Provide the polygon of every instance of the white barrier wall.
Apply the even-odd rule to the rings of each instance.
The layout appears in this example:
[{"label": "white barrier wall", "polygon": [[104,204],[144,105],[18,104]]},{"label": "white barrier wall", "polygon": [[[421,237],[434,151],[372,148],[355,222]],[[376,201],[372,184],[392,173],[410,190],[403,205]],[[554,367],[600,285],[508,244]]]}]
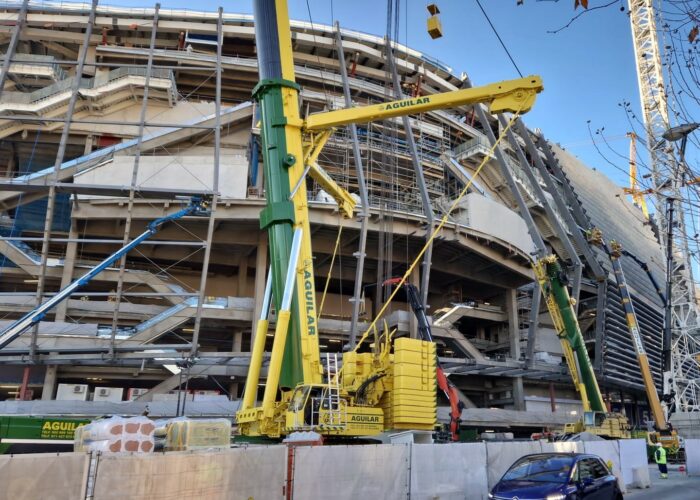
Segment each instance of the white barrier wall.
[{"label": "white barrier wall", "polygon": [[522,456],[542,452],[541,443],[538,441],[528,441],[516,442],[486,442],[486,462],[488,485],[489,489],[494,486],[513,463]]},{"label": "white barrier wall", "polygon": [[[651,486],[651,480],[649,476],[646,441],[642,439],[632,439],[628,440],[620,440],[619,443],[620,466],[624,483],[627,487],[645,488]],[[689,448],[686,443],[686,453]]]},{"label": "white barrier wall", "polygon": [[354,500],[377,500],[406,499],[408,495],[410,459],[410,444],[390,445],[338,446],[303,447],[295,448],[293,472],[293,495],[295,500],[313,499]]},{"label": "white barrier wall", "polygon": [[686,462],[687,472],[689,476],[696,476],[700,475],[700,439],[686,439],[685,442]]},{"label": "white barrier wall", "polygon": [[432,500],[437,498],[441,500],[460,499],[486,499],[488,491],[486,465],[484,458],[486,454],[486,443],[463,443],[457,444],[433,445],[429,444],[414,444],[411,449],[411,480],[410,498],[418,500]]},{"label": "white barrier wall", "polygon": [[43,454],[9,455],[0,455],[0,498],[16,500],[23,499],[61,500],[72,500],[85,497],[85,488],[89,455],[82,453]]},{"label": "white barrier wall", "polygon": [[[292,485],[294,500],[310,500],[330,498],[334,500],[414,499],[418,500],[449,499],[486,499],[489,490],[515,461],[525,455],[545,452],[582,452],[594,454],[613,462],[613,471],[625,486],[647,486],[649,482],[645,440],[634,440],[586,442],[582,443],[500,442],[445,444],[414,444],[296,447],[289,454],[287,446],[254,446],[234,449],[142,454],[94,454],[92,473],[87,473],[91,455],[80,453],[0,456],[0,499],[38,498],[52,500],[85,498],[88,484],[95,500],[115,499],[152,500],[284,499],[287,486]],[[686,440],[688,474],[700,475],[700,440]]]},{"label": "white barrier wall", "polygon": [[102,454],[99,458],[93,499],[167,500],[186,499],[199,500],[265,498],[282,498],[286,473],[286,446],[272,446],[200,452],[178,452],[142,454]]},{"label": "white barrier wall", "polygon": [[621,468],[620,453],[620,441],[589,441],[583,443],[583,452],[599,456],[607,464],[612,464],[612,472],[617,477],[619,485],[624,494],[626,490],[626,485]]}]

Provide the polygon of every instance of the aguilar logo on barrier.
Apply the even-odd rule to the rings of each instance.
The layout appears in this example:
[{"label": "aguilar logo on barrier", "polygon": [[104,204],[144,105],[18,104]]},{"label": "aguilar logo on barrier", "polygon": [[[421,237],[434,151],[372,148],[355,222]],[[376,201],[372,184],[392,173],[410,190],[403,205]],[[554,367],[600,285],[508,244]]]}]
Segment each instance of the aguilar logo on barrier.
[{"label": "aguilar logo on barrier", "polygon": [[43,439],[73,439],[74,435],[76,429],[84,425],[83,423],[63,421],[45,421],[42,426],[40,437]]}]

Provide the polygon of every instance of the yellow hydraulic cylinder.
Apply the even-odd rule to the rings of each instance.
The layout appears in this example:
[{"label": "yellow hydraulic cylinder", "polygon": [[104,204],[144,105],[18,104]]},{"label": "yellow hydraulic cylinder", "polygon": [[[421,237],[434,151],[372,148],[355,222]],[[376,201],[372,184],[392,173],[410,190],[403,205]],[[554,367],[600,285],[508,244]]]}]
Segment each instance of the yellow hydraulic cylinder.
[{"label": "yellow hydraulic cylinder", "polygon": [[277,322],[275,330],[274,339],[267,379],[262,403],[263,413],[265,417],[272,417],[279,384],[282,362],[289,324],[291,314],[289,310],[281,310],[277,315]]},{"label": "yellow hydraulic cylinder", "polygon": [[243,401],[240,410],[246,410],[252,408],[255,403],[265,344],[269,321],[266,319],[259,319],[256,326],[256,334],[252,352]]}]

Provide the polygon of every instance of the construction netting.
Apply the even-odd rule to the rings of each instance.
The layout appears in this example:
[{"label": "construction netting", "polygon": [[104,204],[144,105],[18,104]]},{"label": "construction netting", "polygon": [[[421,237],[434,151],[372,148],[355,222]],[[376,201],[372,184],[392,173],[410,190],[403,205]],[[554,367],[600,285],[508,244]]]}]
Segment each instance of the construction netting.
[{"label": "construction netting", "polygon": [[94,491],[94,500],[113,499],[149,500],[190,499],[204,500],[225,499],[259,499],[278,498],[282,496],[286,472],[286,446],[269,446],[215,451],[138,454],[104,454],[100,456]]},{"label": "construction netting", "polygon": [[71,500],[85,497],[85,488],[89,458],[89,454],[79,453],[4,455],[0,455],[0,498],[13,499]]}]

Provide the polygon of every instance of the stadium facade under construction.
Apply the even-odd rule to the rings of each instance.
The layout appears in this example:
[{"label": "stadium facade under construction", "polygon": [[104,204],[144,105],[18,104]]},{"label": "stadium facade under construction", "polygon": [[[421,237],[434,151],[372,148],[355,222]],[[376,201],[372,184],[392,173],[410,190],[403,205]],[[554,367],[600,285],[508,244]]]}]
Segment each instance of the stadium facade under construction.
[{"label": "stadium facade under construction", "polygon": [[[143,401],[154,401],[179,387],[241,397],[257,318],[260,314],[268,266],[267,234],[259,226],[265,196],[257,109],[250,95],[258,79],[252,16],[232,13],[117,8],[66,3],[4,2],[0,9],[0,50],[3,60],[0,82],[0,312],[3,328],[49,298],[145,230],[148,223],[183,208],[193,196],[212,200],[208,211],[170,223],[47,313],[37,328],[31,328],[0,352],[0,399],[56,399],[59,385],[84,386],[96,396],[99,389],[120,389]],[[663,281],[663,256],[652,224],[613,182],[556,145],[556,133],[516,127],[491,154],[492,140],[503,127],[497,118],[466,107],[358,126],[356,142],[346,129],[337,129],[317,161],[335,180],[361,200],[355,219],[343,220],[333,199],[312,178],[307,178],[322,352],[340,352],[355,334],[362,334],[387,298],[386,280],[403,273],[423,246],[435,219],[440,218],[467,182],[472,185],[429,252],[430,260],[410,277],[426,294],[440,358],[468,409],[498,408],[572,417],[581,407],[562,358],[562,349],[540,296],[530,264],[535,232],[566,265],[581,327],[602,389],[613,409],[624,411],[632,423],[643,426],[647,410],[642,381],[608,256],[586,240],[581,230],[597,228],[633,255],[621,259],[659,389],[663,305],[641,261],[657,281]],[[343,83],[357,105],[459,89],[470,82],[433,57],[394,43],[394,65],[388,64],[383,38],[340,27],[292,21],[294,57],[304,113],[345,107]],[[416,335],[416,323],[401,293],[384,318],[403,335]],[[339,50],[345,55],[345,73],[339,68]],[[486,156],[488,162],[477,176],[474,171]],[[362,176],[358,176],[356,154],[360,154]]]}]

